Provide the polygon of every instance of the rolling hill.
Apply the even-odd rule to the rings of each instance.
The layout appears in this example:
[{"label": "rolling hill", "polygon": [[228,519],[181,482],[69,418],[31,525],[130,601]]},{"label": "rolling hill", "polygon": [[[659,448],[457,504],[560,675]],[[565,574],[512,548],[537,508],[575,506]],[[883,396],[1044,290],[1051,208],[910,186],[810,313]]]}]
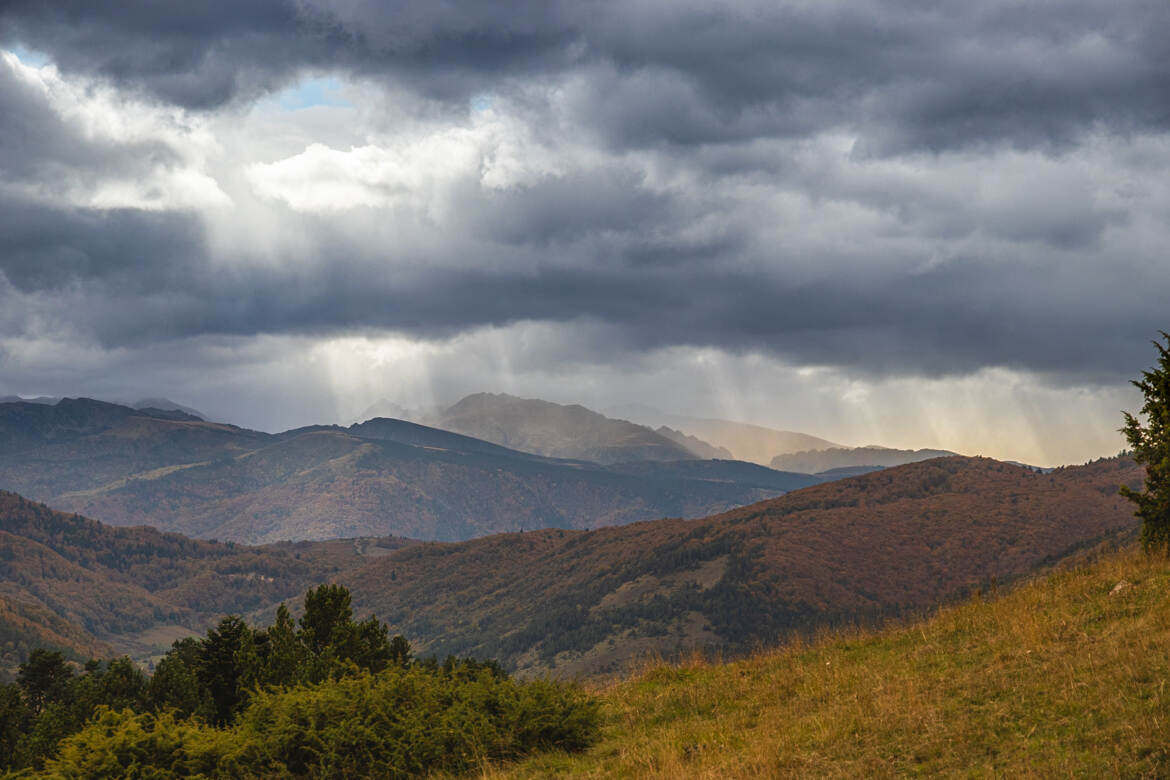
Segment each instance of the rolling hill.
[{"label": "rolling hill", "polygon": [[350,567],[364,558],[411,542],[387,537],[374,544],[366,540],[311,544],[289,544],[260,548],[200,541],[143,527],[113,527],[79,516],[59,512],[11,493],[0,491],[0,628],[27,635],[23,646],[64,645],[76,655],[102,655],[101,646],[143,656],[166,647],[176,637],[200,631],[224,614],[263,611]]},{"label": "rolling hill", "polygon": [[377,419],[347,427],[313,426],[273,435],[204,421],[179,411],[140,410],[84,399],[66,399],[53,406],[19,403],[0,405],[0,487],[114,525],[144,524],[197,537],[252,543],[351,536],[402,535],[423,539],[456,540],[505,531],[545,527],[586,528],[670,516],[697,517],[777,495],[780,491],[811,484],[806,476],[752,473],[739,482],[729,467],[681,467],[665,461],[661,468],[609,468],[588,462],[559,460],[512,450],[482,440],[398,420]]},{"label": "rolling hill", "polygon": [[421,544],[395,552],[345,574],[359,603],[390,621],[394,629],[420,641],[428,651],[496,657],[523,671],[592,675],[617,672],[642,653],[675,653],[694,647],[742,651],[822,626],[917,613],[988,583],[1010,581],[1110,536],[1130,537],[1137,526],[1130,505],[1116,494],[1120,483],[1139,483],[1142,473],[1131,461],[1112,459],[1043,475],[993,460],[953,457],[902,466],[793,492],[782,497],[701,520],[662,520],[581,532],[554,530],[501,535],[458,544]]},{"label": "rolling hill", "polygon": [[16,633],[37,615],[56,616],[40,624],[76,649],[103,643],[142,658],[157,653],[177,637],[201,630],[225,612],[243,613],[267,621],[278,601],[297,598],[312,584],[330,580],[350,586],[359,612],[377,614],[425,653],[493,657],[525,673],[596,676],[617,674],[646,653],[673,654],[697,647],[736,653],[832,625],[917,613],[989,583],[1011,581],[1103,540],[1131,538],[1136,527],[1131,508],[1116,493],[1119,483],[1139,483],[1142,472],[1129,460],[1114,459],[1045,474],[985,459],[951,458],[912,464],[803,490],[701,520],[666,519],[584,531],[550,528],[446,544],[385,537],[254,546],[200,541],[147,528],[111,527],[0,492],[0,597],[23,622],[8,620]]}]

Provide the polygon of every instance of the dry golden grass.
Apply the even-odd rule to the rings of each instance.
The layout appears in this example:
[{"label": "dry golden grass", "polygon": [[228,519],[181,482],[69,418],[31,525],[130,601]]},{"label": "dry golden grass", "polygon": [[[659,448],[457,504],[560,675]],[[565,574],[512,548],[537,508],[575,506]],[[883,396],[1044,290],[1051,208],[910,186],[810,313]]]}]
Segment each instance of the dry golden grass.
[{"label": "dry golden grass", "polygon": [[[722,665],[696,658],[679,665],[659,665],[631,679],[600,691],[608,717],[602,742],[578,756],[547,755],[513,766],[484,769],[483,778],[570,776],[659,778],[959,776],[968,777],[1170,777],[1170,563],[1129,549],[1075,570],[1057,572],[988,602],[977,600],[943,610],[924,622],[878,632],[843,633]],[[1132,585],[1112,592],[1122,580]]]}]

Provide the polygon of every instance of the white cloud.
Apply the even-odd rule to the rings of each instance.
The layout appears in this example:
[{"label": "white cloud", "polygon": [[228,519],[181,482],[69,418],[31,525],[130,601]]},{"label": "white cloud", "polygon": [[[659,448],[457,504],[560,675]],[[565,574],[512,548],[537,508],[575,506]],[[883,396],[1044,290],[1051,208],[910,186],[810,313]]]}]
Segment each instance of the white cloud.
[{"label": "white cloud", "polygon": [[84,150],[75,150],[68,159],[58,161],[58,180],[24,184],[31,193],[52,200],[63,194],[69,205],[93,208],[131,208],[152,210],[199,209],[229,206],[231,201],[205,169],[209,155],[216,151],[215,140],[203,122],[189,116],[181,109],[150,104],[128,98],[109,87],[79,79],[65,79],[52,64],[37,66],[26,64],[14,53],[0,50],[0,58],[12,77],[40,98],[64,128],[74,135],[80,144],[93,146],[95,155],[114,150],[121,152],[126,168],[87,165]]},{"label": "white cloud", "polygon": [[552,151],[537,145],[522,122],[482,106],[472,112],[468,126],[409,127],[389,135],[378,135],[369,143],[343,150],[312,142],[301,153],[270,163],[258,162],[247,165],[244,171],[256,192],[263,197],[284,202],[297,211],[341,211],[361,207],[397,209],[438,222],[444,221],[453,189],[472,185],[489,191],[508,189],[560,171]]}]

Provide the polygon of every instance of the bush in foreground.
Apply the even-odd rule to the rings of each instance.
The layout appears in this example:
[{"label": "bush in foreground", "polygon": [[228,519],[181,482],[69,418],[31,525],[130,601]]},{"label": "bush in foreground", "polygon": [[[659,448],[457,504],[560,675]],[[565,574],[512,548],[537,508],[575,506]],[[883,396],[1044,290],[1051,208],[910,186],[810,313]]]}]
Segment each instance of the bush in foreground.
[{"label": "bush in foreground", "polygon": [[600,718],[596,704],[577,687],[540,680],[523,683],[500,674],[488,665],[455,663],[444,666],[419,665],[257,693],[232,728],[221,729],[165,711],[157,715],[103,709],[82,731],[62,741],[57,758],[46,763],[45,774],[64,778],[204,776],[210,778],[309,777],[317,778],[414,777],[436,772],[465,772],[487,761],[514,759],[542,750],[578,750],[595,741]]}]

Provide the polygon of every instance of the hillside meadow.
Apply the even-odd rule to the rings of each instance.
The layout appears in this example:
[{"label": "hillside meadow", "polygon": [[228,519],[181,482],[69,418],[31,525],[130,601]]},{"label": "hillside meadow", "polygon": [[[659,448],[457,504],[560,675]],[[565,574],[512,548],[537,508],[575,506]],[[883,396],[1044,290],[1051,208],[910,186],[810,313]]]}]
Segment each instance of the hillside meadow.
[{"label": "hillside meadow", "polygon": [[594,748],[577,756],[553,755],[482,771],[482,779],[565,777],[692,778],[955,776],[982,777],[1165,777],[1170,771],[1170,562],[1126,548],[1083,566],[1058,571],[997,597],[976,596],[923,621],[875,632],[843,631],[727,664],[697,658],[677,665],[656,664],[630,679],[599,690],[604,716],[603,738]]}]

